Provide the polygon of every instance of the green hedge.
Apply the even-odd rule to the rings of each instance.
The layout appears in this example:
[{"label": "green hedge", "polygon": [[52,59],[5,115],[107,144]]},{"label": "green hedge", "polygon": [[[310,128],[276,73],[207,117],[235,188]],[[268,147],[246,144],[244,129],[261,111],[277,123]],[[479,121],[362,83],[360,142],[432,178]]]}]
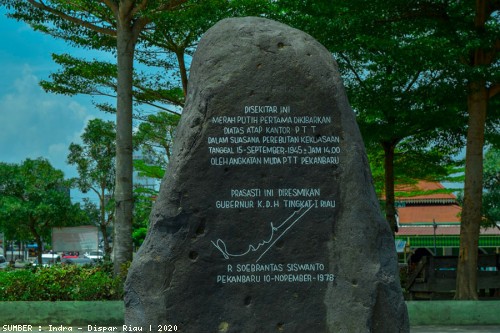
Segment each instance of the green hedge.
[{"label": "green hedge", "polygon": [[123,296],[123,282],[119,277],[114,278],[108,266],[102,265],[91,267],[83,267],[72,265],[64,266],[56,265],[51,267],[43,268],[14,269],[10,270],[0,271],[0,301],[85,301],[108,300],[120,300]]}]

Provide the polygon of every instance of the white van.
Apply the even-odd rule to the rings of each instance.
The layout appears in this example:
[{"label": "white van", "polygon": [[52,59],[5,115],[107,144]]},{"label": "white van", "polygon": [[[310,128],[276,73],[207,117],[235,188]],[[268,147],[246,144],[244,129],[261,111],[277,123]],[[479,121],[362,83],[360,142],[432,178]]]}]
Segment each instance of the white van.
[{"label": "white van", "polygon": [[[61,258],[59,254],[52,254],[48,253],[50,254],[42,254],[42,265],[43,267],[47,267],[51,266],[55,264],[61,263]],[[33,265],[36,266],[38,265],[38,258],[34,261]]]}]

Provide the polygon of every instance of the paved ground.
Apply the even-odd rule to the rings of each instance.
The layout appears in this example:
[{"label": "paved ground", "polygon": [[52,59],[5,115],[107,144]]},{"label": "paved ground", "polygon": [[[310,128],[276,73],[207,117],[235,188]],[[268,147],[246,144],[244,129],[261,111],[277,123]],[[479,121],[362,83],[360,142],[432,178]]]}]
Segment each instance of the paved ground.
[{"label": "paved ground", "polygon": [[413,326],[410,331],[412,333],[500,333],[500,326],[452,326],[454,327],[448,326],[445,327],[441,326]]},{"label": "paved ground", "polygon": [[[427,326],[412,326],[410,332],[413,333],[500,333],[500,326]],[[51,329],[47,327],[32,326],[30,331],[27,326],[23,329],[13,330],[3,330],[3,326],[0,326],[0,332],[51,332],[60,331],[61,326],[56,326]],[[111,330],[103,331],[104,327],[97,327],[92,331],[87,330],[87,326],[75,327],[68,327],[66,326],[64,331],[69,331],[85,333],[92,332],[110,332]],[[117,327],[114,332],[121,333],[121,327]]]},{"label": "paved ground", "polygon": [[[122,330],[122,325],[108,326],[89,325],[75,326],[54,325],[50,326],[26,325],[8,325],[1,323],[0,326],[0,333],[5,332],[48,332],[76,332],[85,333],[94,332],[105,333],[112,332],[116,333],[131,332],[138,331],[137,328],[131,327],[126,330]],[[173,328],[169,331],[167,330],[161,332],[176,332]]]},{"label": "paved ground", "polygon": [[78,332],[82,333],[95,332],[109,332],[122,333],[121,326],[96,326],[92,327],[92,330],[88,330],[88,326],[69,326],[55,325],[51,327],[46,326],[28,325],[19,325],[15,326],[11,325],[0,325],[0,332],[41,332]]}]

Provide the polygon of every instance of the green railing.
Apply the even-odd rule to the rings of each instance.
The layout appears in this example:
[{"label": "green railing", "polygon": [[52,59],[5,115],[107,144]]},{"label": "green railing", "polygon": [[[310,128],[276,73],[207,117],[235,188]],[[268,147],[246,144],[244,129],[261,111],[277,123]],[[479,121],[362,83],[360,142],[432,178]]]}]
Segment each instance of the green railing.
[{"label": "green railing", "polygon": [[[434,238],[436,247],[445,247],[458,248],[460,244],[460,236],[438,236],[434,237],[433,235],[423,235],[421,236],[396,236],[396,239],[405,240],[409,244],[411,248],[424,247],[434,247]],[[480,237],[479,242],[479,247],[500,247],[500,235],[485,235]]]}]

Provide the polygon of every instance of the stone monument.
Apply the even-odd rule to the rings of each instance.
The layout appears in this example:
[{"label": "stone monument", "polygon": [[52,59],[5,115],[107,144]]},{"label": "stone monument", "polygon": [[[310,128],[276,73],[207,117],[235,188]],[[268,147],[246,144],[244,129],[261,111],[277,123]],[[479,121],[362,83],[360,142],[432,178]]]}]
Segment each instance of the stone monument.
[{"label": "stone monument", "polygon": [[362,139],[344,91],[336,64],[329,52],[309,35],[280,23],[260,18],[235,18],[220,21],[204,35],[193,58],[187,100],[176,135],[173,155],[150,219],[150,230],[131,266],[126,283],[125,324],[153,331],[174,327],[180,332],[353,332],[409,332],[409,321],[399,282],[395,246],[388,224],[382,217],[374,190]]}]

